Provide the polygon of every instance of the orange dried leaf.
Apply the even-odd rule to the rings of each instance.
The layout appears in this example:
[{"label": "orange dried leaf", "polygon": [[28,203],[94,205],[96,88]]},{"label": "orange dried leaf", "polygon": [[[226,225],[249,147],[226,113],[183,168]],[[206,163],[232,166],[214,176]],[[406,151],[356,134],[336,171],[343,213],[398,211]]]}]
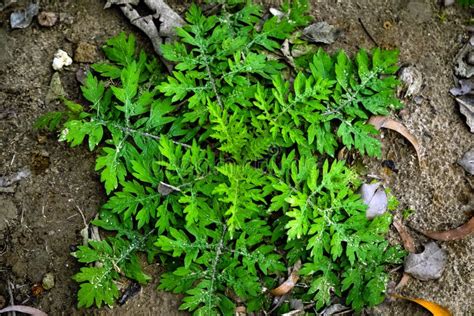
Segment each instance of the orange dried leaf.
[{"label": "orange dried leaf", "polygon": [[416,303],[423,307],[429,311],[434,315],[432,316],[450,316],[452,315],[448,309],[436,303],[417,298],[410,298],[402,296],[396,294],[392,294],[393,297],[397,298],[411,301]]},{"label": "orange dried leaf", "polygon": [[270,293],[275,296],[282,296],[286,294],[291,291],[294,286],[295,286],[297,281],[298,281],[299,277],[297,273],[292,272],[287,280],[281,284],[281,285],[274,289],[272,289]]},{"label": "orange dried leaf", "polygon": [[469,221],[457,228],[450,230],[438,232],[431,231],[423,232],[422,233],[429,238],[441,241],[445,241],[458,240],[463,238],[473,233],[474,231],[474,216]]},{"label": "orange dried leaf", "polygon": [[408,130],[403,124],[391,118],[382,116],[373,116],[369,119],[368,123],[373,125],[378,131],[382,128],[385,128],[393,130],[397,132],[403,136],[412,144],[415,149],[419,161],[421,164],[421,148],[417,140]]}]

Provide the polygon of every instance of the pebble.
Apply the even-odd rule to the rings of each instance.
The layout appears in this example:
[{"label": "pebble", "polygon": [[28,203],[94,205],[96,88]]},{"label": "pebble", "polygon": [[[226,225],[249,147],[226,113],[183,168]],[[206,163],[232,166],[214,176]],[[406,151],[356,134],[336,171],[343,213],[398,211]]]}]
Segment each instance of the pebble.
[{"label": "pebble", "polygon": [[72,60],[70,56],[64,51],[60,49],[57,49],[59,50],[55,53],[54,58],[52,64],[53,69],[56,70],[63,70],[61,69],[65,66],[68,66],[72,64]]},{"label": "pebble", "polygon": [[463,157],[462,158],[458,160],[458,164],[464,168],[466,172],[467,172],[472,175],[474,175],[474,148],[472,148],[472,149],[465,153]]},{"label": "pebble", "polygon": [[85,42],[80,42],[78,45],[74,54],[74,61],[84,63],[93,63],[97,61],[99,56],[98,55],[97,49],[95,45]]},{"label": "pebble", "polygon": [[25,9],[17,10],[11,13],[10,18],[10,24],[13,29],[18,28],[22,29],[23,28],[27,28],[31,23],[33,19],[33,17],[37,15],[39,11],[39,7],[38,3],[30,3]]},{"label": "pebble", "polygon": [[45,104],[49,104],[53,101],[65,96],[66,94],[64,89],[58,72],[54,72],[54,73],[51,79],[49,89],[46,95],[45,100]]},{"label": "pebble", "polygon": [[52,12],[49,12],[43,11],[41,12],[40,12],[37,18],[38,18],[38,23],[42,26],[46,27],[50,27],[54,26],[57,22],[58,21],[58,17],[56,13]]},{"label": "pebble", "polygon": [[418,95],[420,93],[423,83],[423,77],[421,72],[413,66],[409,66],[402,69],[399,76],[399,80],[402,82],[402,86],[401,90],[405,90],[398,92],[405,97],[410,97]]},{"label": "pebble", "polygon": [[45,290],[49,290],[53,288],[55,285],[55,281],[54,274],[52,273],[46,273],[43,278],[42,281],[42,285]]},{"label": "pebble", "polygon": [[473,65],[474,67],[474,51],[470,51],[467,57],[467,62],[469,65]]}]

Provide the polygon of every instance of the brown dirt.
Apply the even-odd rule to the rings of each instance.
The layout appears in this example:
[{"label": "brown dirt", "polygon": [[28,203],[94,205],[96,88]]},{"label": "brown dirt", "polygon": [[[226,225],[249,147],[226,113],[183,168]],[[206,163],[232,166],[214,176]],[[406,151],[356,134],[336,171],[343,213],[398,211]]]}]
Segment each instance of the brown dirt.
[{"label": "brown dirt", "polygon": [[[65,13],[74,19],[72,24],[62,22],[50,28],[40,27],[36,21],[27,29],[11,30],[7,23],[12,6],[0,14],[0,175],[7,175],[26,167],[32,169],[32,175],[16,184],[13,193],[0,193],[0,295],[9,300],[7,280],[16,285],[13,296],[15,302],[35,306],[53,315],[84,314],[75,308],[77,286],[70,278],[80,267],[70,255],[70,246],[82,242],[79,233],[84,224],[77,208],[82,209],[87,219],[92,219],[105,198],[93,166],[94,156],[84,148],[72,149],[56,141],[55,136],[38,133],[32,127],[36,118],[43,113],[62,108],[59,103],[45,104],[45,98],[52,74],[51,63],[54,52],[60,48],[71,54],[81,40],[100,46],[106,39],[122,31],[138,33],[116,10],[102,10],[104,1],[88,0],[40,1],[42,10]],[[353,53],[358,47],[371,48],[374,44],[363,30],[359,18],[380,46],[400,48],[401,63],[415,65],[425,78],[421,105],[406,99],[406,111],[400,118],[421,143],[427,168],[419,169],[413,148],[404,139],[392,132],[384,132],[384,159],[393,159],[401,172],[389,176],[386,181],[401,202],[401,209],[410,207],[416,211],[406,222],[410,228],[440,230],[458,226],[468,219],[465,206],[473,203],[473,180],[455,162],[474,145],[474,140],[448,91],[453,84],[452,76],[453,58],[467,38],[465,27],[470,11],[455,6],[443,9],[433,1],[419,1],[418,8],[409,1],[342,1],[326,0],[313,2],[313,14],[318,21],[327,21],[344,30],[343,36],[328,48],[332,51],[341,48]],[[472,315],[473,236],[459,241],[438,243],[449,253],[448,264],[440,280],[424,282],[412,279],[400,293],[409,296],[430,299],[448,307],[456,315]],[[100,312],[117,315],[178,315],[179,299],[171,294],[156,292],[156,281],[123,306]],[[424,311],[405,302],[388,302],[369,312],[375,315],[423,315]],[[68,97],[78,99],[79,87],[74,74],[80,65],[76,63],[60,74]],[[56,280],[54,288],[37,297],[32,296],[31,289],[47,272],[52,272]],[[372,174],[381,174],[380,161],[368,160],[366,164]],[[420,250],[426,239],[412,230],[412,234]],[[149,266],[150,271],[158,271],[158,266]],[[397,241],[398,236],[393,232],[390,239]],[[139,35],[140,43],[147,42]]]}]

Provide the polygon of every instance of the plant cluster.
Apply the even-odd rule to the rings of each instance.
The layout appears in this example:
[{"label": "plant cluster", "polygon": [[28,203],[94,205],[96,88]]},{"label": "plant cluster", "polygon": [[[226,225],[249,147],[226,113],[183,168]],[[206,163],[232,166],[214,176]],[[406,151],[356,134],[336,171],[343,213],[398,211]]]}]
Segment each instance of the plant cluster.
[{"label": "plant cluster", "polygon": [[[115,236],[80,247],[73,255],[86,264],[74,278],[80,284],[78,306],[113,304],[119,293],[116,280],[123,276],[145,284],[151,277],[142,272],[140,254],[145,253],[149,261],[160,260],[168,270],[160,278],[160,289],[185,294],[181,308],[199,315],[233,314],[237,305],[244,305],[248,311],[269,310],[271,303],[270,291],[286,278],[288,269],[301,263],[300,281],[290,294],[323,309],[337,296],[357,310],[383,301],[388,276],[387,265],[400,263],[405,253],[398,248],[390,246],[384,238],[391,222],[390,213],[368,221],[365,215],[366,206],[356,192],[360,184],[357,174],[343,162],[333,158],[341,146],[372,156],[379,156],[381,151],[375,128],[365,122],[371,114],[385,114],[401,105],[395,97],[397,52],[374,49],[370,54],[360,49],[353,62],[343,51],[331,56],[319,48],[295,59],[296,68],[291,68],[278,53],[284,39],[296,37],[299,28],[309,23],[306,2],[299,0],[282,6],[283,16],[264,19],[262,7],[237,0],[223,2],[219,16],[205,14],[193,4],[186,16],[188,24],[176,32],[180,40],[162,47],[164,57],[175,64],[173,74],[166,74],[155,59],[141,52],[137,55],[134,36],[121,34],[107,42],[103,50],[109,61],[93,65],[94,74],[89,73],[82,89],[88,107],[66,100],[69,111],[42,118],[38,126],[61,126],[60,139],[74,146],[84,143],[98,152],[96,167],[109,197],[94,225],[116,232]],[[281,304],[279,312],[288,311],[288,304]]]}]

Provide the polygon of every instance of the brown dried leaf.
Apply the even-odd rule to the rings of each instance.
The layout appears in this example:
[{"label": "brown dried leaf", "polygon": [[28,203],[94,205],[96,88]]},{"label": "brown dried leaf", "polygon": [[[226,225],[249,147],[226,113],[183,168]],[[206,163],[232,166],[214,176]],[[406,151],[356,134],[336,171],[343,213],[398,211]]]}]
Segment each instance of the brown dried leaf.
[{"label": "brown dried leaf", "polygon": [[397,285],[395,286],[395,290],[399,290],[407,285],[411,277],[409,274],[405,273],[403,273],[402,277]]},{"label": "brown dried leaf", "polygon": [[0,310],[0,314],[11,312],[18,312],[35,316],[48,316],[47,314],[38,309],[29,306],[19,305],[12,305]]},{"label": "brown dried leaf", "polygon": [[415,244],[413,239],[409,233],[405,225],[398,219],[393,221],[394,226],[398,232],[402,240],[404,248],[408,251],[412,253],[414,253],[416,250]]},{"label": "brown dried leaf", "polygon": [[421,233],[430,238],[441,241],[445,241],[458,240],[463,238],[473,233],[474,231],[474,216],[469,221],[457,228],[450,230],[437,232],[433,231],[421,231]]},{"label": "brown dried leaf", "polygon": [[296,262],[287,280],[282,283],[281,285],[276,288],[271,290],[270,293],[275,296],[282,296],[286,294],[292,290],[292,289],[296,284],[299,278],[298,272],[301,267],[301,261],[297,261],[299,262]]},{"label": "brown dried leaf", "polygon": [[421,165],[421,159],[422,157],[421,152],[421,148],[417,140],[408,130],[403,124],[391,118],[382,116],[373,116],[369,119],[368,123],[373,125],[377,130],[384,128],[393,130],[397,132],[403,136],[412,144],[415,149],[418,159]]}]

